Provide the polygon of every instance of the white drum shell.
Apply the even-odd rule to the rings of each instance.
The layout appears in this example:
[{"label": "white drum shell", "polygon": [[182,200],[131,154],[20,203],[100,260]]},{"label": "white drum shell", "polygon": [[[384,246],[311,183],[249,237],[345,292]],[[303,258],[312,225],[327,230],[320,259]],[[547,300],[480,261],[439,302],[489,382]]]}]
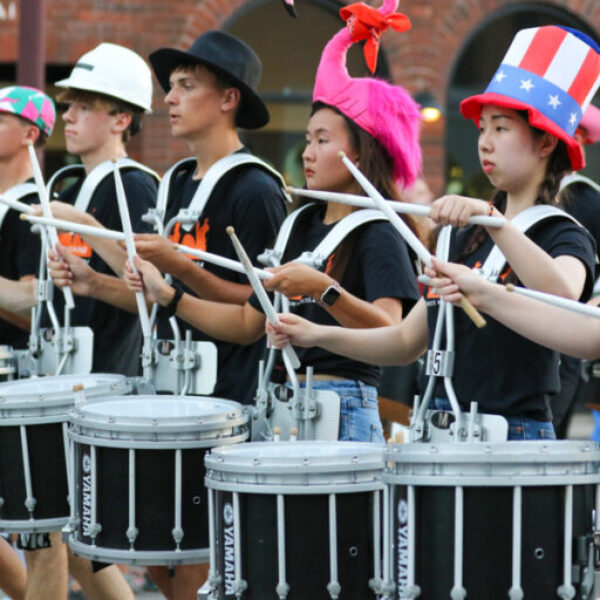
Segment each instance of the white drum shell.
[{"label": "white drum shell", "polygon": [[159,395],[140,395],[142,396],[109,397],[77,407],[70,413],[71,423],[69,435],[72,440],[85,444],[109,447],[158,449],[162,447],[171,449],[209,447],[224,444],[232,444],[244,441],[249,438],[248,414],[238,402],[211,397]]},{"label": "white drum shell", "polygon": [[349,493],[382,489],[381,474],[383,467],[384,445],[355,442],[298,441],[294,442],[255,442],[239,446],[217,447],[204,457],[207,470],[206,487],[218,490],[266,494],[314,494]]},{"label": "white drum shell", "polygon": [[82,385],[86,400],[117,394],[128,394],[133,390],[133,384],[125,376],[112,374],[88,374],[84,375],[64,375],[25,379],[0,383],[0,422],[1,426],[58,422],[68,421],[68,412],[73,406],[75,399],[74,385]]},{"label": "white drum shell", "polygon": [[533,486],[600,483],[600,447],[597,443],[586,441],[512,441],[497,443],[397,444],[389,446],[385,456],[387,466],[382,477],[387,484],[427,486]]}]

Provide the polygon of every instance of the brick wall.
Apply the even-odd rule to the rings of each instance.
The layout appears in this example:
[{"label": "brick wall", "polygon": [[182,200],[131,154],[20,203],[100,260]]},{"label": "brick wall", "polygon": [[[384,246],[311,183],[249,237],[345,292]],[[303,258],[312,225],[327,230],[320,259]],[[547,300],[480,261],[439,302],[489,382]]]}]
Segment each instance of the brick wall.
[{"label": "brick wall", "polygon": [[[77,0],[47,0],[47,61],[53,63],[72,63],[83,53],[104,40],[129,46],[144,56],[160,46],[186,47],[204,30],[218,27],[239,8],[245,4],[247,0]],[[431,90],[443,104],[452,67],[466,38],[486,16],[506,5],[518,3],[519,0],[402,0],[400,10],[410,16],[414,28],[401,36],[383,36],[383,43],[388,59],[393,80],[413,92],[425,89]],[[154,114],[148,117],[141,133],[134,141],[131,149],[134,156],[162,172],[169,165],[187,153],[181,142],[171,140],[162,101],[163,93],[156,84]],[[426,176],[435,192],[440,192],[444,186],[444,126],[442,122],[424,127],[423,136]],[[596,0],[555,0],[549,4],[569,10],[591,25],[600,28],[600,2]],[[18,21],[0,21],[0,61],[5,62],[16,61]]]}]

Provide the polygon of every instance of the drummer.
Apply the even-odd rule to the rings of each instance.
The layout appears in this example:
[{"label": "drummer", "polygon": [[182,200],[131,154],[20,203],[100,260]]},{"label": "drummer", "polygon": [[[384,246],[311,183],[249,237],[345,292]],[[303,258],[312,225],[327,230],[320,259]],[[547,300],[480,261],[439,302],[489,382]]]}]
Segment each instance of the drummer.
[{"label": "drummer", "polygon": [[[534,205],[554,202],[560,182],[565,173],[583,167],[581,148],[573,137],[577,122],[597,86],[600,58],[596,44],[584,34],[554,26],[519,31],[502,64],[485,93],[465,100],[461,105],[463,115],[474,120],[480,131],[478,149],[483,170],[496,189],[492,202],[458,196],[446,196],[433,202],[431,217],[439,223],[461,227],[452,238],[450,256],[466,265],[462,270],[482,265],[495,243],[510,263],[501,271],[500,280],[559,294],[570,298],[586,300],[592,291],[594,266],[594,247],[589,233],[565,216],[560,215],[541,221],[526,235],[510,222],[496,230],[479,226],[466,227],[469,217],[476,215],[502,215],[510,219]],[[509,422],[509,439],[551,439],[555,437],[547,402],[548,394],[556,391],[558,383],[558,362],[555,354],[512,332],[501,323],[491,319],[483,329],[477,329],[462,311],[454,310],[456,340],[453,382],[461,408],[468,411],[471,403],[477,401],[482,412],[503,415]],[[428,287],[418,305],[401,325],[372,330],[326,327],[308,322],[295,315],[281,315],[279,327],[269,327],[273,342],[279,346],[289,343],[302,346],[317,346],[370,363],[403,364],[411,362],[431,346],[440,300],[434,288]],[[542,64],[548,65],[555,54],[561,58],[553,63],[552,76],[562,81],[573,81],[572,65],[583,65],[576,76],[581,85],[574,98],[543,75],[533,72]],[[442,385],[438,385],[431,408],[449,411],[450,405]],[[569,111],[553,111],[558,102],[572,107]]]},{"label": "drummer", "polygon": [[[410,185],[418,175],[421,165],[419,138],[420,113],[416,104],[404,89],[372,78],[352,79],[345,68],[346,53],[355,41],[346,27],[327,44],[318,69],[313,97],[313,109],[306,131],[306,146],[302,155],[308,188],[315,190],[359,193],[357,185],[338,157],[340,149],[369,173],[378,189],[388,198],[398,198],[398,185]],[[386,220],[363,223],[340,242],[319,270],[292,260],[306,251],[312,251],[346,218],[356,211],[354,207],[332,202],[319,202],[302,210],[294,224],[284,254],[285,265],[274,269],[274,277],[266,283],[267,289],[281,293],[289,298],[294,311],[318,322],[359,328],[389,325],[400,321],[418,298],[415,274],[406,243]],[[381,442],[383,438],[377,403],[377,390],[381,369],[361,362],[347,360],[339,352],[301,351],[299,378],[303,382],[307,367],[314,367],[313,389],[335,391],[341,398],[340,439]],[[265,317],[255,295],[243,304],[230,304],[179,293],[165,282],[151,263],[136,259],[141,278],[128,272],[125,277],[134,291],[144,290],[148,299],[172,308],[180,318],[214,337],[239,344],[253,343],[264,335]],[[345,13],[345,18],[374,18],[382,23],[398,4],[392,0],[381,9],[382,13],[356,4]],[[407,17],[396,15],[404,31],[409,25]],[[283,365],[279,364],[275,374],[285,381]],[[247,225],[243,222],[238,230],[241,236],[247,235]],[[253,257],[257,249],[247,248]],[[412,219],[406,221],[415,229]],[[376,58],[371,65],[374,71]]]},{"label": "drummer", "polygon": [[[21,86],[11,86],[0,90],[0,194],[27,204],[37,204],[39,200],[36,192],[32,191],[33,173],[28,151],[28,143],[32,142],[36,148],[43,148],[54,127],[55,113],[53,100],[38,89]],[[37,285],[36,276],[40,259],[40,245],[39,236],[32,233],[29,225],[20,220],[17,212],[4,205],[0,205],[0,343],[17,348],[26,348],[30,324],[26,311],[37,303]],[[24,566],[4,538],[0,536],[0,588],[12,598],[25,598],[26,575]]]},{"label": "drummer", "polygon": [[[163,47],[149,56],[159,82],[165,90],[172,136],[186,141],[195,159],[185,164],[174,173],[168,195],[166,222],[189,205],[203,177],[218,160],[233,154],[250,154],[240,141],[237,128],[258,129],[269,121],[268,110],[256,92],[262,69],[260,60],[253,50],[238,38],[220,31],[209,31],[200,36],[187,52]],[[175,227],[170,241],[159,236],[147,234],[137,237],[137,251],[154,262],[162,271],[172,274],[177,280],[177,289],[226,302],[242,304],[252,292],[244,277],[185,256],[173,250],[173,241],[232,258],[234,253],[224,227],[233,224],[245,232],[244,241],[253,257],[272,242],[285,215],[285,203],[281,179],[262,166],[247,164],[223,174],[214,187],[197,222],[188,234],[179,222]],[[217,342],[218,372],[214,395],[246,403],[253,400],[258,362],[266,347],[262,340],[250,346]],[[76,292],[95,297],[103,292],[107,278],[96,273],[80,260],[59,249],[62,260],[50,263],[51,273],[57,286],[71,285]],[[181,565],[174,568],[174,577],[170,576],[166,567],[150,567],[151,576],[167,598],[195,600],[197,588],[206,580],[206,570],[193,565]],[[134,295],[119,281],[114,278],[108,285],[113,303],[133,312],[137,310]],[[158,313],[158,338],[171,340],[172,334],[168,320],[175,311],[175,301]],[[192,330],[193,339],[210,340],[201,332]]]}]

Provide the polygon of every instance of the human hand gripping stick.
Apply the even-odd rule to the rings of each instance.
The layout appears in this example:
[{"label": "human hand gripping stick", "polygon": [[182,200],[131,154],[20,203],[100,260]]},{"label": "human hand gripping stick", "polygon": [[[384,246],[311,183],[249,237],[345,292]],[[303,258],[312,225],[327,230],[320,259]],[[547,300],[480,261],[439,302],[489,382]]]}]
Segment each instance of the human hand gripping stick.
[{"label": "human hand gripping stick", "polygon": [[[238,238],[233,227],[229,226],[226,230],[231,239],[237,255],[245,270],[246,274],[266,316],[272,325],[278,325],[278,319],[274,308],[264,288],[255,272],[254,268],[246,252]],[[294,370],[300,368],[300,362],[292,346],[288,345],[281,350],[285,359]]]}]

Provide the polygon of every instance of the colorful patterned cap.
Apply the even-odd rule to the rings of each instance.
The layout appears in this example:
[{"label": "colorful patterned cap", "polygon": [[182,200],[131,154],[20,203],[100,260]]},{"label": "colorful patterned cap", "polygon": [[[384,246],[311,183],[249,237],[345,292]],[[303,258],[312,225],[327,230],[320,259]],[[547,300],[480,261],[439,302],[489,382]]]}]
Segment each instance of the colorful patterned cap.
[{"label": "colorful patterned cap", "polygon": [[34,88],[22,86],[11,86],[0,89],[0,112],[4,112],[16,115],[34,124],[44,133],[48,136],[51,135],[56,119],[56,113],[54,103],[52,99],[40,90]]}]

